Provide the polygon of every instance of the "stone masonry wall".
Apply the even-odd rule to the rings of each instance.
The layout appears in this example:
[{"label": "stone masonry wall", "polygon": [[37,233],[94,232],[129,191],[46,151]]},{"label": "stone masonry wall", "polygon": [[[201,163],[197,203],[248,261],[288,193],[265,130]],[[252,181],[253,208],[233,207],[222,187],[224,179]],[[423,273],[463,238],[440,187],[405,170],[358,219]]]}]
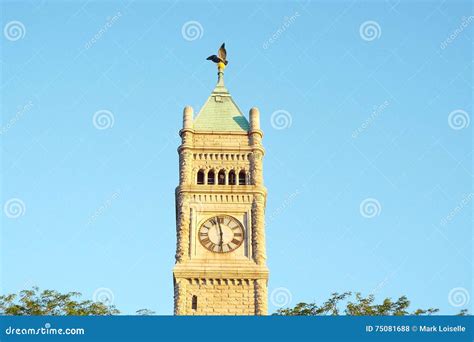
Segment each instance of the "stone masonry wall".
[{"label": "stone masonry wall", "polygon": [[[226,279],[187,279],[186,290],[186,315],[256,315],[255,302],[255,293],[254,280]],[[192,296],[197,296],[197,309],[193,309]]]}]

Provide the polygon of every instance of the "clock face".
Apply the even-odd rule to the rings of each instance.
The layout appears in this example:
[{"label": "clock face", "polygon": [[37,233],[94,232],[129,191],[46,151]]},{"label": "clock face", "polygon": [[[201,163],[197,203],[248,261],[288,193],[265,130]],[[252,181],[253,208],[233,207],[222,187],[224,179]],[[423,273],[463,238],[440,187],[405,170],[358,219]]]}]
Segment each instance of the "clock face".
[{"label": "clock face", "polygon": [[203,246],[211,252],[222,253],[232,252],[238,248],[242,243],[244,239],[244,230],[242,225],[236,218],[226,215],[219,215],[207,219],[201,226],[199,230],[199,240]]}]

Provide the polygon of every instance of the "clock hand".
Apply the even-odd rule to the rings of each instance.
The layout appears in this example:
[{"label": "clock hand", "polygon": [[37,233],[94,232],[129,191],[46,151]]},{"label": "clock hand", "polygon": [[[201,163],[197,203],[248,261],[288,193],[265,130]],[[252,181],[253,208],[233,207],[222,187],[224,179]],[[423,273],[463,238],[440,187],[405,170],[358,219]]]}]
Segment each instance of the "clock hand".
[{"label": "clock hand", "polygon": [[223,241],[223,232],[218,218],[217,217],[218,228],[219,226],[220,238],[220,245],[222,251]]}]

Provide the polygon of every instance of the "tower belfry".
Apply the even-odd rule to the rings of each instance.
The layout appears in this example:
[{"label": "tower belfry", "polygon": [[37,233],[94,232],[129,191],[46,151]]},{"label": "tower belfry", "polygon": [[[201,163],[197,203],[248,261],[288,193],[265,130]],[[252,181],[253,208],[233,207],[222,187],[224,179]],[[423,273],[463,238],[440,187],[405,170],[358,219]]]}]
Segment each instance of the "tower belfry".
[{"label": "tower belfry", "polygon": [[176,315],[267,315],[267,292],[268,272],[266,261],[264,216],[267,193],[263,183],[263,159],[264,153],[258,108],[251,108],[248,122],[224,85],[224,70],[227,63],[224,43],[216,56],[209,56],[218,65],[218,83],[195,118],[191,107],[185,107],[183,113],[183,127],[180,131],[182,142],[178,149],[179,157],[179,185],[176,189],[177,233],[176,264],[173,270],[174,288],[174,311]]}]

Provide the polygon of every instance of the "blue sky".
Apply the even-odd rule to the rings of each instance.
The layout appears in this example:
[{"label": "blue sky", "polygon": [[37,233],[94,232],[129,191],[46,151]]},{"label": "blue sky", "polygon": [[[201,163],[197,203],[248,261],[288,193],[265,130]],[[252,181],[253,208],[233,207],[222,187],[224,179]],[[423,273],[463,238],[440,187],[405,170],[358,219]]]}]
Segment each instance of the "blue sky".
[{"label": "blue sky", "polygon": [[[162,314],[172,314],[172,271],[175,249],[174,189],[178,182],[177,146],[184,105],[200,109],[216,83],[216,67],[204,59],[226,41],[230,63],[226,70],[226,85],[244,114],[253,106],[260,107],[266,151],[264,174],[269,193],[267,211],[267,249],[270,272],[271,313],[282,304],[324,300],[334,291],[358,291],[381,298],[407,295],[414,307],[437,307],[446,315],[470,307],[472,291],[472,131],[472,67],[473,11],[469,1],[222,2],[218,1],[187,2],[117,1],[113,2],[3,1],[1,5],[1,54],[2,178],[1,293],[15,292],[33,285],[64,291],[81,291],[86,298],[108,295],[123,313],[131,314],[144,307]],[[112,121],[93,124],[96,112]],[[277,288],[291,294],[279,303]]]}]

